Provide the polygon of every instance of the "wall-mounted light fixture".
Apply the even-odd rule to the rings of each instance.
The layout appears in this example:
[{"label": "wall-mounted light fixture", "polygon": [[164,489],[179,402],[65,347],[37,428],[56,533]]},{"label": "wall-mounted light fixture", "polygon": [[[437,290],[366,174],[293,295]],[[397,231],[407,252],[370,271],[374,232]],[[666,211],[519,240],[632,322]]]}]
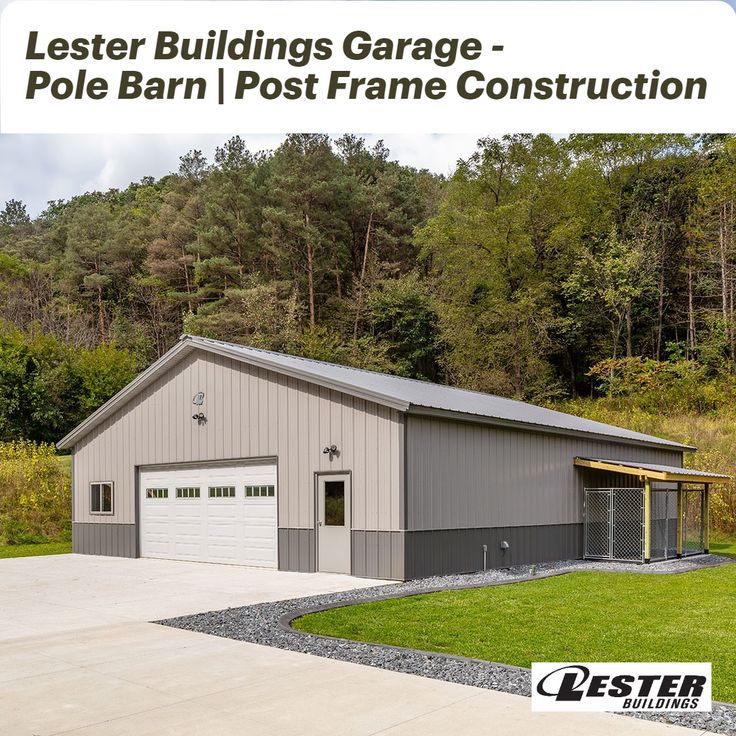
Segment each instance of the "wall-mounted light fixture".
[{"label": "wall-mounted light fixture", "polygon": [[502,562],[507,560],[506,554],[510,548],[509,542],[505,540],[500,542],[501,558]]},{"label": "wall-mounted light fixture", "polygon": [[205,396],[204,392],[200,391],[193,396],[192,402],[195,406],[199,408],[199,411],[192,415],[193,420],[197,421],[198,425],[201,426],[207,422],[206,417],[202,410],[203,405]]},{"label": "wall-mounted light fixture", "polygon": [[339,451],[337,446],[334,444],[330,446],[326,446],[323,450],[323,454],[329,454],[329,460],[332,461],[334,456],[339,456]]}]

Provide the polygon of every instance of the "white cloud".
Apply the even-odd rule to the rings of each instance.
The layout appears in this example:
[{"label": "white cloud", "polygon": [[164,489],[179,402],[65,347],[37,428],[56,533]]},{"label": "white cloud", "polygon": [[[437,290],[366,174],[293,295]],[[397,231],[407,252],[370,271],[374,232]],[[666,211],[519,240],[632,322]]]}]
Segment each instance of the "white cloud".
[{"label": "white cloud", "polygon": [[[9,199],[19,199],[26,203],[31,214],[35,216],[43,210],[49,200],[66,199],[82,192],[126,187],[131,181],[138,181],[145,176],[159,177],[177,170],[179,156],[192,149],[200,149],[211,160],[215,148],[223,142],[224,136],[208,135],[191,136],[183,135],[160,136],[155,135],[105,136],[101,135],[0,135],[0,206]],[[364,135],[370,145],[382,137],[391,152],[391,157],[405,164],[447,175],[453,171],[457,159],[470,155],[475,146],[475,137],[455,135],[384,135]],[[243,135],[251,150],[275,149],[283,138],[278,135]]]}]

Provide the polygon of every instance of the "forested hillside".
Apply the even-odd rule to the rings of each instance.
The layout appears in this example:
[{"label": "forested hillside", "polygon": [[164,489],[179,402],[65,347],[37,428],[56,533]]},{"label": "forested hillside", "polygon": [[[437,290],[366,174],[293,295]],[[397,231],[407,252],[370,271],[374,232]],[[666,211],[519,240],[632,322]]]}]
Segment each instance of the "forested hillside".
[{"label": "forested hillside", "polygon": [[608,396],[607,412],[637,408],[651,415],[731,411],[736,353],[735,274],[736,141],[729,136],[520,136],[481,140],[449,180],[396,163],[382,144],[369,148],[355,136],[292,135],[274,152],[250,152],[238,136],[224,142],[210,162],[196,150],[182,155],[179,170],[159,180],[147,178],[122,190],[82,193],[70,200],[53,202],[34,220],[20,201],[7,202],[0,218],[0,439],[55,440],[144,367],[169,348],[183,331],[542,402],[566,401],[567,410],[594,412],[575,397]]}]

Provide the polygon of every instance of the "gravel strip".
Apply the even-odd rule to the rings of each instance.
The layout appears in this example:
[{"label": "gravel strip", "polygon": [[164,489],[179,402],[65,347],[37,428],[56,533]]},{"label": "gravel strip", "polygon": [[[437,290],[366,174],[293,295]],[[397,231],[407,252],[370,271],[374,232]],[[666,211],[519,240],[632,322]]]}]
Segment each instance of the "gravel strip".
[{"label": "gravel strip", "polygon": [[[574,560],[515,567],[461,575],[436,576],[417,580],[288,600],[264,603],[167,619],[155,622],[163,625],[360,664],[462,684],[526,696],[530,696],[530,670],[493,662],[377,644],[370,644],[297,632],[290,627],[289,622],[306,613],[357,603],[445,590],[499,585],[554,576],[574,571],[596,571],[633,572],[643,574],[674,574],[734,562],[728,558],[711,555],[701,556],[642,565]],[[632,716],[732,736],[736,736],[736,705],[715,703],[711,713],[639,713]]]}]

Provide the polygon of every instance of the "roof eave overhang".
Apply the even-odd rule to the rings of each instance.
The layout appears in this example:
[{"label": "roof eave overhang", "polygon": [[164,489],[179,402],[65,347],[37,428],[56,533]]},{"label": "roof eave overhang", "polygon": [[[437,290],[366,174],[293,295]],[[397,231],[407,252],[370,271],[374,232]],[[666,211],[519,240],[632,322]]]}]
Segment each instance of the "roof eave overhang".
[{"label": "roof eave overhang", "polygon": [[407,413],[420,416],[426,416],[473,423],[483,424],[514,429],[524,429],[535,432],[580,438],[593,439],[621,444],[637,446],[645,446],[659,449],[672,450],[680,452],[689,451],[697,451],[695,447],[664,441],[660,441],[621,437],[606,434],[575,430],[521,421],[497,418],[449,410],[439,409],[412,404],[409,408]]},{"label": "roof eave overhang", "polygon": [[192,346],[182,340],[140,374],[69,433],[56,443],[58,449],[71,449],[80,439],[111,414],[128,399],[133,397],[156,379],[165,366],[169,368],[188,353],[192,351]]},{"label": "roof eave overhang", "polygon": [[650,468],[639,468],[632,465],[625,465],[612,461],[604,461],[577,457],[573,460],[575,466],[635,476],[652,480],[668,482],[697,483],[723,483],[732,481],[730,476],[715,473],[693,475],[688,473],[686,468],[681,472],[673,472],[654,470]]}]

